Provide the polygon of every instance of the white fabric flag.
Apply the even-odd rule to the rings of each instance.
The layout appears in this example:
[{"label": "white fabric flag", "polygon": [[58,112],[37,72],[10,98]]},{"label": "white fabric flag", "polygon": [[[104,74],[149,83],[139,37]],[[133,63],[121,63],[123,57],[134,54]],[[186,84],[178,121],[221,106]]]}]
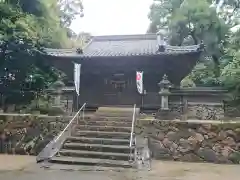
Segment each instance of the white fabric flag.
[{"label": "white fabric flag", "polygon": [[80,76],[81,68],[81,64],[74,63],[74,77],[75,89],[78,96],[80,95]]},{"label": "white fabric flag", "polygon": [[136,74],[136,81],[137,89],[140,94],[143,94],[143,71],[137,71]]}]

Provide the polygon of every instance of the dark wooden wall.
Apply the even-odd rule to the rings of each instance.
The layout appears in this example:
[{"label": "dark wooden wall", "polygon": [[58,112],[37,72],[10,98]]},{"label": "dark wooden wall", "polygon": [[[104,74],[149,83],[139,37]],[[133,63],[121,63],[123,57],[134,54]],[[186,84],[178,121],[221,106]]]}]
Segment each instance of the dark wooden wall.
[{"label": "dark wooden wall", "polygon": [[115,105],[130,105],[137,104],[141,103],[141,96],[138,94],[136,86],[135,77],[135,73],[131,73],[129,74],[125,74],[121,77],[119,78],[115,76],[113,75],[115,74],[83,74],[81,77],[81,86],[80,90],[81,98],[81,103],[87,102],[87,104],[89,104],[99,106],[104,105],[108,106]]}]

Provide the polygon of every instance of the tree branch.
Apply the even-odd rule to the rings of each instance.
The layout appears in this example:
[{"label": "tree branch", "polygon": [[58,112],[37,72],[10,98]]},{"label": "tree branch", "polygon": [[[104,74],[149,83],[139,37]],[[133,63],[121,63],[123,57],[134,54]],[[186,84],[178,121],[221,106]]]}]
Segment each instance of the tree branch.
[{"label": "tree branch", "polygon": [[194,30],[190,32],[190,36],[193,38],[195,46],[196,45],[198,44],[197,36],[196,38],[195,34],[195,28]]}]

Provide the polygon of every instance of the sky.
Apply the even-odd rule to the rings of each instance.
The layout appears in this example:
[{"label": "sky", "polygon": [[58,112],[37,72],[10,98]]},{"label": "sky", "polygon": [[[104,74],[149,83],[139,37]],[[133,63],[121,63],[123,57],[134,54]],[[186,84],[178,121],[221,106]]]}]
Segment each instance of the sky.
[{"label": "sky", "polygon": [[148,17],[147,16],[149,12],[149,8],[153,1],[154,0],[82,0],[84,7],[84,18],[77,17],[72,23],[71,28],[77,33],[82,32],[86,32],[91,33],[91,35],[111,35],[134,34],[141,34],[146,33],[149,23]]}]

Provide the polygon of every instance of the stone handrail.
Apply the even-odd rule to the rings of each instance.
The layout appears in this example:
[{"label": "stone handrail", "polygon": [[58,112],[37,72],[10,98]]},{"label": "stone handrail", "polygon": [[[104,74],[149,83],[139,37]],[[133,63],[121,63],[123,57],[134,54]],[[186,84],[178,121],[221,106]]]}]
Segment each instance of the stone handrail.
[{"label": "stone handrail", "polygon": [[66,138],[70,136],[71,134],[72,126],[74,121],[78,121],[76,122],[78,123],[79,116],[82,111],[82,116],[84,120],[84,112],[86,104],[85,102],[83,105],[75,115],[70,121],[61,133],[57,136],[49,143],[47,145],[38,155],[36,159],[37,161],[38,162],[39,162],[50,159],[51,158],[58,153],[59,150],[64,142],[65,142]]},{"label": "stone handrail", "polygon": [[133,110],[132,125],[131,129],[130,142],[129,146],[130,150],[130,160],[132,160],[132,153],[133,139],[134,128],[135,124],[136,116],[136,104],[134,104]]}]

